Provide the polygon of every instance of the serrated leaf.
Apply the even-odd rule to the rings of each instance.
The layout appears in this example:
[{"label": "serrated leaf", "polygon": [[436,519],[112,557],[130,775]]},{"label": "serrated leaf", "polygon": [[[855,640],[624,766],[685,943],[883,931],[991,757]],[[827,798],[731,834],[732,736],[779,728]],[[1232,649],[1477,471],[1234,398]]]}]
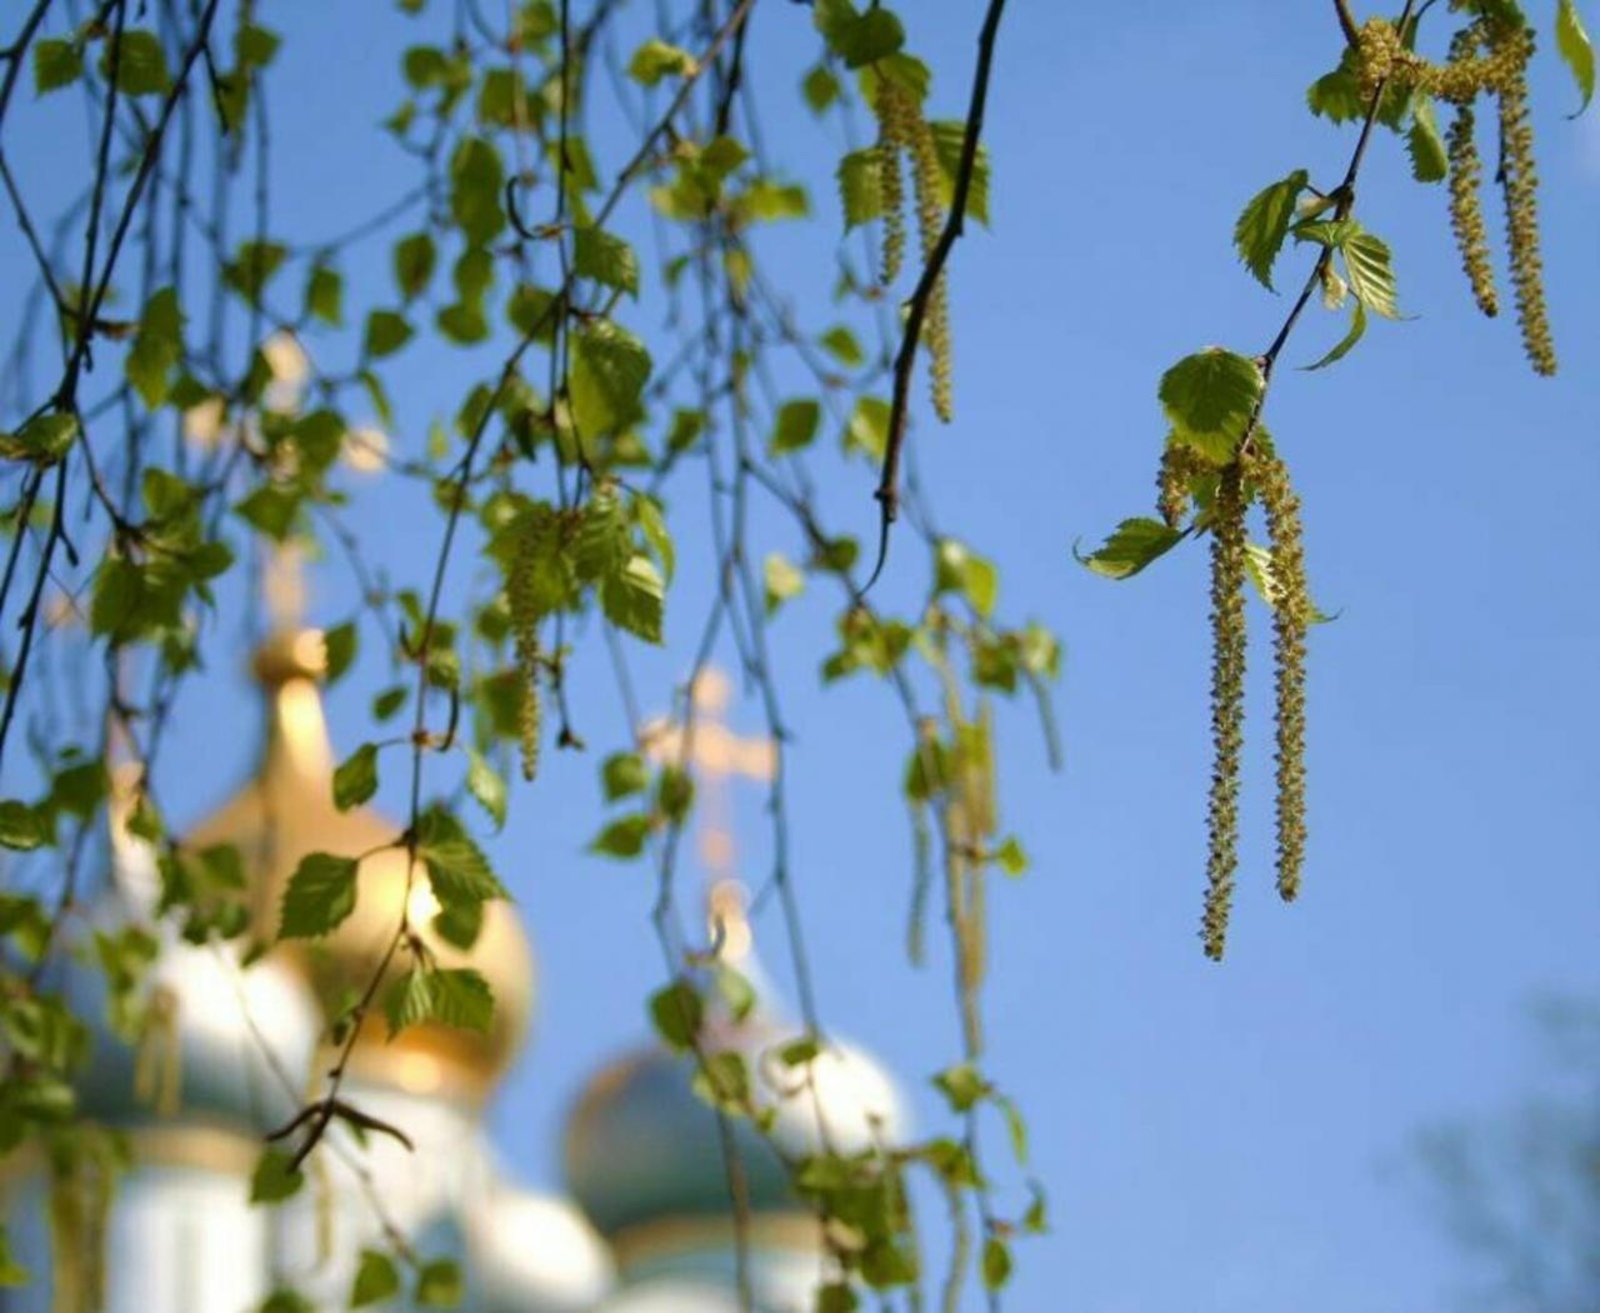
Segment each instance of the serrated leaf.
[{"label": "serrated leaf", "polygon": [[779,552],[773,552],[766,556],[763,567],[765,613],[770,617],[786,601],[800,594],[805,587],[805,574]]},{"label": "serrated leaf", "polygon": [[326,935],[339,926],[355,909],[358,891],[356,860],[327,853],[312,853],[301,860],[283,896],[278,938],[312,938]]},{"label": "serrated leaf", "polygon": [[642,495],[635,498],[633,505],[640,529],[660,562],[665,581],[670,584],[675,572],[676,558],[676,548],[667,526],[661,505],[654,498]]},{"label": "serrated leaf", "polygon": [[1124,579],[1138,573],[1178,543],[1183,536],[1182,532],[1154,519],[1132,518],[1123,521],[1100,549],[1086,556],[1073,551],[1079,562],[1095,573],[1114,579]]},{"label": "serrated leaf", "polygon": [[495,874],[487,858],[452,816],[436,811],[426,816],[420,828],[417,854],[426,863],[431,889],[445,909],[509,896]]},{"label": "serrated leaf", "polygon": [[353,1281],[349,1302],[350,1308],[359,1308],[384,1301],[399,1292],[401,1285],[398,1270],[389,1255],[376,1250],[362,1249],[357,1272]]},{"label": "serrated leaf", "polygon": [[833,30],[826,33],[830,46],[844,61],[847,67],[854,69],[895,54],[903,47],[905,40],[904,28],[899,18],[886,8],[875,6],[864,13],[841,23]]},{"label": "serrated leaf", "polygon": [[497,829],[504,825],[507,813],[508,791],[505,779],[483,756],[474,750],[469,749],[469,767],[467,781],[469,791],[492,819]]},{"label": "serrated leaf", "polygon": [[578,227],[574,235],[574,267],[577,275],[626,292],[637,298],[640,286],[638,260],[632,246],[620,238],[595,227]]},{"label": "serrated leaf", "polygon": [[1448,172],[1448,160],[1444,142],[1439,131],[1432,98],[1426,94],[1418,92],[1414,98],[1412,109],[1412,120],[1407,136],[1407,149],[1411,159],[1413,177],[1420,182],[1436,182],[1444,179]]},{"label": "serrated leaf", "polygon": [[1271,275],[1273,266],[1286,238],[1295,213],[1296,202],[1309,183],[1308,171],[1301,169],[1266,187],[1250,200],[1235,225],[1234,242],[1241,259],[1253,275],[1269,290],[1273,290]]},{"label": "serrated leaf", "polygon": [[77,81],[83,74],[82,52],[69,40],[47,38],[36,41],[33,47],[32,60],[36,94],[43,95]]},{"label": "serrated leaf", "polygon": [[250,1191],[250,1203],[277,1203],[294,1196],[304,1185],[304,1174],[292,1168],[290,1155],[280,1149],[268,1148],[259,1159],[252,1173]]},{"label": "serrated leaf", "polygon": [[569,385],[574,417],[581,437],[586,443],[630,424],[640,415],[642,394],[651,372],[650,354],[637,338],[610,320],[596,320],[584,326],[571,337],[572,367]]},{"label": "serrated leaf", "polygon": [[1351,301],[1352,309],[1351,324],[1346,336],[1325,355],[1313,364],[1303,367],[1308,371],[1319,370],[1335,363],[1343,358],[1363,338],[1367,325],[1367,318],[1364,304],[1359,298]]},{"label": "serrated leaf", "polygon": [[1577,84],[1581,97],[1580,106],[1572,117],[1582,113],[1589,105],[1594,95],[1596,76],[1596,62],[1592,44],[1584,26],[1575,0],[1560,0],[1556,22],[1557,47],[1562,58],[1568,66]]},{"label": "serrated leaf", "polygon": [[488,1033],[493,1013],[493,997],[489,986],[480,973],[471,969],[431,969],[416,967],[392,981],[385,990],[383,1007],[392,1036],[411,1026],[430,1022],[481,1033]]},{"label": "serrated leaf", "polygon": [[1184,358],[1166,372],[1159,385],[1159,397],[1177,439],[1218,465],[1231,460],[1263,395],[1265,382],[1257,361],[1220,348],[1209,348]]},{"label": "serrated leaf", "polygon": [[648,642],[661,644],[663,637],[664,601],[665,584],[660,573],[650,558],[635,553],[620,571],[605,580],[601,588],[602,607],[607,618],[614,624]]},{"label": "serrated leaf", "polygon": [[[934,120],[929,123],[940,173],[939,195],[946,212],[952,206],[966,130],[966,120]],[[987,146],[980,141],[975,154],[972,175],[967,193],[965,214],[987,227],[989,223],[990,166]]]},{"label": "serrated leaf", "polygon": [[1370,232],[1358,231],[1347,238],[1341,248],[1353,294],[1373,313],[1388,319],[1400,318],[1396,303],[1396,287],[1389,246]]},{"label": "serrated leaf", "polygon": [[378,750],[375,744],[365,743],[335,769],[333,780],[333,799],[338,810],[345,811],[370,800],[376,792],[378,785]]}]

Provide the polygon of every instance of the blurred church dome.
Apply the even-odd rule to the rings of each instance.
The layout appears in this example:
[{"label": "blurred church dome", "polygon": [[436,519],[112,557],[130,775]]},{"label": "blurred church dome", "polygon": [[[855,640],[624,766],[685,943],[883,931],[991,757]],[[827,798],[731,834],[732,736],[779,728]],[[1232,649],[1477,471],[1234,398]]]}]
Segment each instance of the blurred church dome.
[{"label": "blurred church dome", "polygon": [[[404,826],[365,806],[340,812],[332,798],[333,757],[317,681],[326,664],[321,634],[312,630],[284,630],[260,650],[254,666],[267,704],[266,742],[258,772],[239,792],[191,831],[187,842],[198,848],[229,843],[240,851],[252,892],[254,916],[262,939],[276,935],[283,893],[301,859],[314,851],[361,857],[356,909],[329,937],[313,941],[287,941],[271,953],[310,980],[325,1008],[366,987],[398,927],[407,886],[405,850],[398,845]],[[417,1094],[453,1098],[480,1106],[513,1063],[530,1024],[535,984],[532,951],[514,907],[504,899],[486,902],[480,932],[469,950],[456,947],[433,927],[436,905],[426,875],[418,871],[410,890],[411,921],[441,968],[473,967],[492,989],[495,1007],[487,1036],[430,1022],[409,1027],[390,1041],[381,1022],[368,1022],[351,1060],[351,1073]]]},{"label": "blurred church dome", "polygon": [[481,1313],[586,1313],[598,1305],[614,1281],[611,1257],[600,1237],[575,1207],[560,1200],[503,1183],[492,1189],[472,1215],[469,1232],[473,1279],[480,1291]]}]

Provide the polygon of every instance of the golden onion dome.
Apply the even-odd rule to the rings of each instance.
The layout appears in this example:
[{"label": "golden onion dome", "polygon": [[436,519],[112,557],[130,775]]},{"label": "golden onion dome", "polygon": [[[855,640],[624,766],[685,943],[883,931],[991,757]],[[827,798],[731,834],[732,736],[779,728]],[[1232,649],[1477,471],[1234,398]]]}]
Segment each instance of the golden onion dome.
[{"label": "golden onion dome", "polygon": [[[371,980],[399,924],[407,887],[405,850],[397,845],[404,827],[367,807],[338,811],[331,792],[334,764],[318,681],[326,665],[322,634],[314,630],[288,630],[275,635],[258,651],[254,666],[267,705],[265,743],[257,772],[232,798],[192,829],[185,842],[196,849],[229,844],[237,849],[249,880],[254,923],[264,935],[275,934],[284,892],[301,859],[314,851],[361,858],[356,909],[330,936],[317,941],[287,941],[273,950],[309,979],[326,1010],[344,1005]],[[411,884],[409,918],[441,968],[472,967],[481,973],[494,993],[494,1014],[489,1034],[482,1035],[430,1022],[409,1027],[390,1041],[381,1017],[369,1020],[351,1059],[351,1074],[421,1095],[440,1095],[482,1104],[514,1061],[529,1023],[536,983],[531,948],[513,905],[500,899],[486,903],[481,930],[470,950],[457,948],[431,928],[437,907],[426,877],[419,872]]]}]

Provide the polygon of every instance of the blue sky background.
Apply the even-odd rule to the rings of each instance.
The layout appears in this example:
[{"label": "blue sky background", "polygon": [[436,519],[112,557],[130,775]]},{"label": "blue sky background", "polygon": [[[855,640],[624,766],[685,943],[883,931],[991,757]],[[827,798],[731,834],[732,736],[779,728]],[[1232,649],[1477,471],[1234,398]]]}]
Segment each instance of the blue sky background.
[{"label": "blue sky background", "polygon": [[[1413,1313],[1446,1309],[1461,1266],[1398,1169],[1419,1126],[1501,1107],[1530,1079],[1521,1007],[1535,992],[1600,990],[1595,744],[1600,741],[1594,499],[1600,484],[1600,115],[1567,123],[1578,97],[1551,50],[1539,53],[1534,86],[1550,294],[1562,375],[1537,380],[1523,361],[1513,320],[1477,317],[1448,236],[1442,190],[1412,183],[1399,141],[1380,137],[1365,172],[1357,214],[1393,244],[1406,323],[1378,322],[1348,361],[1321,374],[1279,373],[1267,418],[1305,493],[1309,562],[1318,599],[1341,618],[1313,635],[1310,688],[1312,843],[1302,902],[1286,910],[1271,891],[1269,651],[1255,648],[1242,885],[1225,966],[1199,953],[1209,682],[1205,552],[1190,548],[1133,581],[1114,585],[1075,566],[1069,548],[1148,508],[1162,424],[1154,385],[1170,362],[1211,342],[1259,352],[1286,312],[1236,264],[1228,238],[1245,199],[1297,166],[1336,182],[1354,137],[1303,112],[1303,88],[1338,55],[1331,6],[1265,3],[1060,5],[1018,2],[1005,16],[990,107],[993,228],[972,232],[954,254],[957,424],[919,423],[913,438],[940,518],[1000,564],[1004,610],[1039,616],[1066,640],[1059,704],[1067,769],[1051,775],[1024,703],[1002,715],[1004,816],[1034,857],[1025,881],[995,888],[989,1068],[1032,1116],[1034,1167],[1052,1198],[1053,1234],[1022,1249],[1012,1306],[1091,1313]],[[778,621],[776,663],[790,693],[796,875],[825,1016],[903,1075],[926,1126],[941,1115],[922,1078],[958,1052],[944,962],[913,972],[900,951],[909,892],[908,829],[896,795],[905,734],[888,693],[862,681],[820,688],[835,598],[808,594]],[[543,992],[535,1041],[494,1112],[508,1155],[534,1182],[557,1184],[559,1121],[588,1071],[645,1031],[641,999],[660,982],[649,873],[582,854],[601,818],[594,764],[627,731],[601,659],[579,665],[575,698],[588,756],[555,755],[490,850],[525,911],[542,960]],[[297,2],[264,14],[289,36],[272,76],[274,232],[305,241],[339,231],[412,185],[411,167],[373,127],[397,101],[399,52],[440,25],[365,5]],[[750,54],[771,150],[811,186],[819,223],[775,237],[771,249],[804,324],[827,326],[837,148],[793,94],[815,48],[807,11],[771,0],[757,7]],[[251,761],[254,728],[240,709],[241,679],[222,667],[180,717],[165,788],[198,816]],[[457,355],[418,341],[388,374],[401,415],[396,444],[415,451],[473,377]],[[962,112],[981,5],[942,0],[905,8],[914,47],[936,68],[935,112]],[[636,663],[651,711],[685,672],[703,608],[691,496],[665,654]],[[405,517],[405,489],[363,493],[356,523],[382,539],[395,580],[421,583],[438,544],[435,520]],[[827,505],[838,527],[872,531],[871,469],[837,466]],[[336,738],[347,748],[367,737],[366,704],[382,673],[371,661],[331,699]],[[82,132],[71,116],[7,146],[37,186],[52,187],[53,132]],[[1320,311],[1308,316],[1285,362],[1315,360],[1343,329]],[[387,247],[349,268],[353,305],[387,293]],[[750,871],[762,872],[765,817],[753,792],[736,809]],[[909,598],[923,565],[902,533],[883,596]],[[349,586],[332,567],[318,576],[318,619],[345,618]],[[9,230],[0,246],[0,287],[19,288],[26,270]],[[757,541],[799,555],[790,527],[769,521]],[[601,132],[595,144],[613,170],[631,148]],[[763,930],[774,975],[786,980],[775,921]],[[1310,256],[1288,251],[1280,281],[1296,287]],[[485,372],[510,344],[503,333],[473,361]],[[747,703],[734,723],[754,733],[761,718]]]}]

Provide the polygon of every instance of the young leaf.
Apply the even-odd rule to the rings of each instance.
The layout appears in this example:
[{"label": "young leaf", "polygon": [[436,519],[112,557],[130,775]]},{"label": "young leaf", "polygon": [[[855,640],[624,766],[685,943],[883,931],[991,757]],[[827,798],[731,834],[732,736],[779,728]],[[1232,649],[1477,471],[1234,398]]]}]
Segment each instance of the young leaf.
[{"label": "young leaf", "polygon": [[1271,275],[1273,266],[1287,236],[1299,195],[1308,186],[1309,176],[1306,170],[1301,169],[1268,186],[1251,199],[1235,225],[1234,241],[1240,257],[1255,277],[1269,290],[1273,290]]},{"label": "young leaf", "polygon": [[355,909],[357,898],[357,864],[355,860],[326,853],[313,853],[303,858],[292,877],[283,897],[279,935],[280,939],[323,936],[338,927]]},{"label": "young leaf", "polygon": [[1444,142],[1439,132],[1432,97],[1420,92],[1415,97],[1412,109],[1412,121],[1407,136],[1407,148],[1411,159],[1413,176],[1419,182],[1436,182],[1444,179],[1448,172],[1448,160]]},{"label": "young leaf", "polygon": [[453,1308],[461,1302],[464,1294],[464,1279],[459,1265],[451,1259],[440,1259],[425,1263],[418,1274],[415,1291],[415,1299],[418,1306],[424,1308]]},{"label": "young leaf", "polygon": [[840,159],[837,174],[845,226],[847,230],[878,218],[882,214],[881,169],[880,153],[874,148],[865,148],[847,154]]},{"label": "young leaf", "polygon": [[1351,325],[1345,337],[1324,356],[1314,363],[1304,367],[1308,371],[1318,370],[1333,364],[1342,359],[1363,338],[1367,325],[1367,318],[1364,304],[1359,298],[1351,301],[1352,309]]},{"label": "young leaf", "polygon": [[385,992],[383,1005],[392,1036],[411,1026],[430,1021],[479,1033],[487,1033],[492,1019],[493,999],[490,987],[477,971],[469,969],[432,970],[417,967],[392,981]]},{"label": "young leaf", "polygon": [[814,398],[803,398],[785,402],[780,406],[768,448],[771,454],[776,455],[800,450],[809,446],[814,439],[820,423],[820,405]]},{"label": "young leaf", "polygon": [[364,344],[364,352],[369,359],[380,359],[393,354],[405,346],[412,338],[414,331],[404,316],[395,311],[379,309],[369,313],[366,325]]},{"label": "young leaf", "polygon": [[621,752],[608,757],[602,767],[602,779],[606,800],[611,801],[643,791],[648,787],[649,779],[648,770],[642,758],[637,753]]},{"label": "young leaf", "polygon": [[483,756],[474,750],[469,749],[468,789],[494,822],[497,829],[504,825],[507,812],[508,792],[505,780]]},{"label": "young leaf", "polygon": [[1396,303],[1396,287],[1389,246],[1370,232],[1358,231],[1347,238],[1342,247],[1351,288],[1355,296],[1373,313],[1388,319],[1400,318]]},{"label": "young leaf", "polygon": [[357,1272],[353,1281],[349,1304],[351,1308],[359,1308],[384,1301],[400,1291],[400,1277],[393,1260],[387,1254],[371,1249],[362,1249]]},{"label": "young leaf", "polygon": [[50,842],[51,837],[36,809],[17,800],[6,800],[0,803],[0,846],[15,851],[30,851]]},{"label": "young leaf", "polygon": [[640,286],[638,260],[633,248],[624,240],[595,227],[579,227],[574,234],[574,267],[577,275],[626,292],[637,298]]},{"label": "young leaf", "polygon": [[1593,48],[1578,11],[1576,0],[1560,0],[1556,23],[1556,34],[1559,53],[1568,66],[1579,88],[1581,99],[1579,108],[1572,117],[1582,113],[1588,106],[1594,95],[1596,76],[1596,63]]},{"label": "young leaf", "polygon": [[1178,543],[1183,536],[1182,532],[1152,518],[1125,519],[1101,548],[1087,556],[1073,551],[1079,562],[1095,573],[1114,579],[1124,579],[1138,573]]},{"label": "young leaf", "polygon": [[506,219],[501,200],[504,183],[504,168],[499,153],[492,144],[480,138],[470,137],[462,141],[453,154],[450,167],[450,207],[453,218],[471,245],[482,246],[492,241],[505,226]]},{"label": "young leaf", "polygon": [[985,1288],[993,1292],[1006,1285],[1012,1274],[1013,1262],[1009,1246],[997,1236],[992,1235],[985,1240],[982,1256],[982,1274]]},{"label": "young leaf", "polygon": [[252,1174],[250,1192],[250,1203],[278,1203],[296,1194],[304,1184],[304,1175],[291,1167],[292,1160],[289,1154],[277,1149],[269,1148],[259,1158]]},{"label": "young leaf", "polygon": [[41,95],[72,84],[81,77],[83,70],[82,52],[69,40],[51,38],[35,41],[32,54],[34,79],[36,94]]},{"label": "young leaf", "polygon": [[1175,432],[1174,437],[1217,465],[1230,461],[1262,397],[1265,383],[1257,361],[1214,346],[1185,358],[1166,372],[1159,385],[1159,398]]},{"label": "young leaf", "polygon": [[576,332],[571,339],[572,365],[570,387],[574,416],[581,437],[586,443],[628,425],[639,415],[641,395],[651,373],[651,358],[641,341],[610,320],[595,320]]},{"label": "young leaf", "polygon": [[378,788],[377,747],[371,743],[365,743],[335,769],[333,780],[333,798],[338,811],[346,811],[371,799]]},{"label": "young leaf", "polygon": [[627,70],[629,76],[643,85],[653,87],[668,75],[687,76],[694,72],[697,61],[686,51],[653,37],[640,46],[631,58]]},{"label": "young leaf", "polygon": [[601,590],[602,607],[608,619],[619,627],[650,643],[660,644],[663,640],[664,582],[653,562],[643,555],[634,554],[622,569],[604,581]]},{"label": "young leaf", "polygon": [[805,575],[781,553],[772,552],[765,558],[763,571],[764,579],[765,609],[767,616],[772,615],[783,602],[797,595],[804,589]]},{"label": "young leaf", "polygon": [[607,825],[590,845],[591,852],[622,859],[628,859],[638,856],[652,827],[651,817],[645,813],[636,813],[618,818]]},{"label": "young leaf", "polygon": [[119,91],[130,96],[163,95],[171,88],[171,79],[164,51],[159,38],[151,31],[140,29],[131,29],[122,33],[120,39],[107,42],[100,61],[101,73],[109,77],[114,58],[116,69],[116,84]]},{"label": "young leaf", "polygon": [[410,302],[426,290],[435,269],[437,255],[434,240],[428,232],[418,232],[400,240],[393,249],[394,276],[397,286],[404,300]]},{"label": "young leaf", "polygon": [[698,992],[688,981],[680,979],[652,994],[649,1003],[649,1010],[656,1031],[669,1046],[681,1052],[691,1048],[704,1022],[704,1003]]}]

